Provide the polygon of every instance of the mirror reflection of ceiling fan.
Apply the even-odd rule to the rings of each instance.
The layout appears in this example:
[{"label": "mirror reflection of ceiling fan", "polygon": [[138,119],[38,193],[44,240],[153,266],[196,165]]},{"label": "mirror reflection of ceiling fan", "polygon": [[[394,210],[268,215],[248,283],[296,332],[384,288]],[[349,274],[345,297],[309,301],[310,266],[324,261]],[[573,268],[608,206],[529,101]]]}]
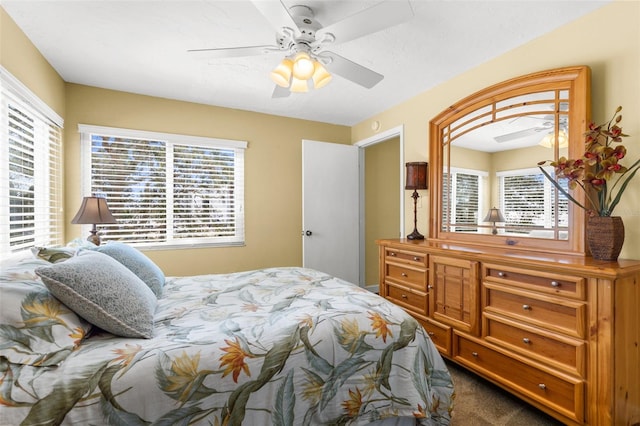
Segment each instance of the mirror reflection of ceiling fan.
[{"label": "mirror reflection of ceiling fan", "polygon": [[[549,115],[538,117],[534,115],[526,117],[528,118],[545,120],[540,125],[519,130],[501,135],[495,136],[494,140],[499,143],[509,142],[515,140],[528,137],[539,134],[543,137],[547,135],[548,133],[553,132],[554,126],[554,115]],[[559,128],[562,133],[563,130],[566,134],[567,121],[566,118],[560,118],[559,123]],[[515,122],[519,118],[515,118],[511,123]]]},{"label": "mirror reflection of ceiling fan", "polygon": [[[409,0],[386,0],[330,25],[323,27],[314,17],[314,12],[309,6],[297,5],[288,8],[280,1],[251,0],[255,6],[276,30],[275,45],[193,49],[188,51],[197,54],[206,54],[208,58],[224,58],[279,53],[285,56],[281,63],[272,71],[271,78],[276,84],[272,97],[286,97],[292,92],[306,92],[311,88],[320,88],[327,84],[332,78],[333,73],[362,86],[366,88],[372,88],[382,80],[385,76],[326,49],[330,45],[350,41],[407,21],[414,16]],[[331,8],[331,2],[326,3]]]}]

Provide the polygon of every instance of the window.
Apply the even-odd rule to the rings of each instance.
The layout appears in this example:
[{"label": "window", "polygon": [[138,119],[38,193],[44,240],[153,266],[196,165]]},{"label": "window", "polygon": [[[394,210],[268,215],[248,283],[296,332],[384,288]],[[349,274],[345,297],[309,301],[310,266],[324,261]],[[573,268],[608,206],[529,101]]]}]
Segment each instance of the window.
[{"label": "window", "polygon": [[0,66],[0,116],[0,257],[5,257],[36,246],[54,246],[63,244],[62,179],[62,134],[63,120],[24,85]]},{"label": "window", "polygon": [[82,136],[83,193],[106,197],[111,212],[119,223],[111,225],[100,225],[102,241],[117,240],[135,245],[156,246],[176,246],[212,244],[237,245],[244,243],[244,152],[247,142],[82,125],[78,125]]},{"label": "window", "polygon": [[[497,173],[500,183],[501,203],[506,222],[506,226],[516,228],[544,228],[549,229],[558,227],[567,229],[568,225],[568,199],[557,191],[554,187],[538,168],[531,168]],[[558,196],[558,213],[552,207],[554,198]],[[560,180],[559,183],[568,191],[567,180]],[[553,169],[548,172],[553,175]]]},{"label": "window", "polygon": [[[472,232],[478,231],[476,225],[479,223],[483,201],[481,198],[484,182],[482,178],[487,176],[487,172],[452,168],[450,173],[443,173],[443,217],[443,230],[447,231],[449,225],[473,225],[472,227],[456,226],[454,231],[459,232],[467,231]],[[447,199],[447,194],[451,194],[452,202]],[[450,222],[450,217],[454,220]]]}]

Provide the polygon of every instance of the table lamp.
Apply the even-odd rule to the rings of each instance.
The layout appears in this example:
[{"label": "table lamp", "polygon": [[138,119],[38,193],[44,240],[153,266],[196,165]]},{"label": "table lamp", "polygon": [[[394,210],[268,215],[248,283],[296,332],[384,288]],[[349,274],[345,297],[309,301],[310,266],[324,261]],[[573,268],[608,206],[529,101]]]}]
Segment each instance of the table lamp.
[{"label": "table lamp", "polygon": [[419,233],[417,229],[417,200],[419,196],[417,189],[428,189],[427,179],[428,163],[424,162],[410,162],[406,164],[406,173],[405,190],[414,190],[412,197],[414,201],[414,229],[411,234],[407,235],[407,239],[414,240],[421,240],[425,237]]},{"label": "table lamp", "polygon": [[484,222],[490,222],[493,224],[492,235],[496,235],[498,231],[496,226],[496,222],[505,222],[505,218],[504,217],[498,208],[494,207],[489,210],[489,211],[484,220]]},{"label": "table lamp", "polygon": [[77,213],[70,223],[76,224],[92,224],[91,235],[86,239],[99,247],[101,240],[97,232],[96,224],[109,224],[116,223],[116,220],[109,209],[105,198],[99,197],[91,196],[89,197],[84,197],[81,205]]}]

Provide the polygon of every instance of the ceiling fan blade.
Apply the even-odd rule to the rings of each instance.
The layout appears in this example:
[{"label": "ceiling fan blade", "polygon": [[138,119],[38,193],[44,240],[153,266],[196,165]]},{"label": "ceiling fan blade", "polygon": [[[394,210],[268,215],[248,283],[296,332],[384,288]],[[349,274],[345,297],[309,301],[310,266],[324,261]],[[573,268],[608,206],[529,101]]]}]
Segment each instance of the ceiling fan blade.
[{"label": "ceiling fan blade", "polygon": [[187,50],[188,52],[210,58],[218,58],[241,57],[259,55],[274,52],[279,52],[280,50],[277,46],[269,45],[262,45],[258,46],[233,47],[225,48],[218,48],[196,49]]},{"label": "ceiling fan blade", "polygon": [[372,88],[382,80],[384,76],[361,65],[355,63],[333,52],[323,51],[318,56],[329,71],[349,80],[366,88]]},{"label": "ceiling fan blade", "polygon": [[413,17],[414,13],[408,0],[396,1],[398,0],[387,0],[373,6],[335,23],[318,30],[316,33],[316,38],[321,39],[327,34],[332,34],[335,38],[336,42],[340,43],[358,38],[407,21]]},{"label": "ceiling fan blade", "polygon": [[251,0],[254,5],[269,22],[274,29],[279,33],[280,33],[285,27],[295,31],[299,30],[297,25],[289,13],[288,8],[280,1]]},{"label": "ceiling fan blade", "polygon": [[275,85],[272,95],[272,98],[279,98],[288,97],[291,93],[289,89],[278,85]]},{"label": "ceiling fan blade", "polygon": [[549,128],[545,127],[534,127],[536,128],[531,128],[517,131],[494,137],[494,140],[499,143],[502,143],[522,138],[530,136],[535,135]]}]

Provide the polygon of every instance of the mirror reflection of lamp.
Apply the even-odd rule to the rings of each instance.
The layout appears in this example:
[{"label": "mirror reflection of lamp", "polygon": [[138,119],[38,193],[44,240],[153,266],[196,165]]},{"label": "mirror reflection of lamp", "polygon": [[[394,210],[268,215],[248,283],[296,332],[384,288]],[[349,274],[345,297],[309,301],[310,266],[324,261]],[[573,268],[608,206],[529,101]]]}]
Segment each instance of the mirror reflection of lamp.
[{"label": "mirror reflection of lamp", "polygon": [[495,235],[498,233],[497,227],[496,226],[496,222],[505,222],[505,218],[504,217],[498,208],[494,207],[489,210],[489,211],[485,218],[484,217],[484,222],[491,222],[493,225],[492,234]]},{"label": "mirror reflection of lamp", "polygon": [[417,201],[419,195],[417,190],[428,189],[427,179],[428,163],[424,162],[410,162],[406,164],[406,173],[405,190],[414,190],[412,197],[414,201],[414,229],[411,234],[407,235],[407,239],[414,240],[419,240],[424,239],[424,236],[417,231]]},{"label": "mirror reflection of lamp", "polygon": [[84,197],[81,205],[77,213],[70,223],[76,224],[92,224],[91,235],[86,239],[89,241],[98,246],[102,243],[99,235],[97,235],[97,224],[111,224],[116,223],[116,220],[110,211],[105,198],[101,197],[92,196],[90,197]]}]

